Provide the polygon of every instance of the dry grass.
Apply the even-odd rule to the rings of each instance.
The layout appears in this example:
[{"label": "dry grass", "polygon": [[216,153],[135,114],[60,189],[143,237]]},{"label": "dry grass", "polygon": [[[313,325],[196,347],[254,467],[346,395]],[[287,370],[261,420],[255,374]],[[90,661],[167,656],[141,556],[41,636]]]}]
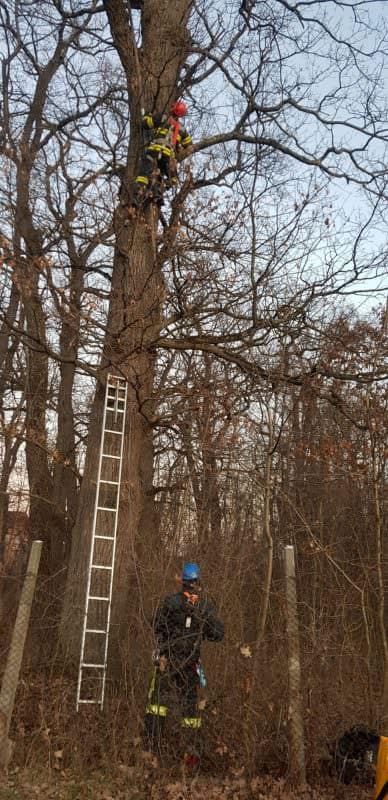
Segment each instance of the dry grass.
[{"label": "dry grass", "polygon": [[[140,732],[141,715],[136,716],[136,710],[120,696],[110,697],[103,713],[94,708],[83,709],[82,713],[75,714],[73,681],[64,677],[44,677],[31,674],[20,684],[11,735],[15,741],[15,754],[8,773],[0,775],[0,800],[165,800],[369,800],[373,795],[372,787],[344,787],[331,779],[309,769],[311,785],[304,788],[293,788],[285,776],[288,761],[280,751],[275,759],[273,749],[268,745],[268,763],[256,763],[253,771],[244,764],[244,753],[232,728],[227,738],[228,745],[219,746],[220,729],[212,728],[211,714],[204,734],[205,748],[200,775],[194,778],[184,773],[183,762],[172,741],[163,761],[158,765],[146,764],[142,758]],[[272,757],[273,769],[268,766]]]},{"label": "dry grass", "polygon": [[[260,685],[260,709],[249,720],[249,740],[240,735],[244,724],[244,662],[235,664],[236,686],[219,693],[210,687],[207,706],[203,712],[204,753],[199,777],[191,781],[182,771],[182,756],[178,753],[172,725],[168,736],[169,749],[163,762],[157,769],[145,766],[141,759],[141,731],[145,690],[140,683],[118,683],[116,689],[111,684],[103,713],[95,707],[83,707],[78,715],[75,710],[76,677],[50,668],[45,673],[25,670],[19,686],[10,734],[16,746],[8,774],[0,777],[0,800],[53,800],[201,800],[328,800],[371,800],[373,787],[344,787],[322,772],[321,754],[316,743],[325,738],[325,716],[310,714],[306,726],[306,753],[310,786],[305,790],[292,788],[287,780],[288,758],[286,727],[268,698],[275,695],[265,683]],[[272,681],[276,681],[276,671],[268,671]],[[216,677],[215,667],[209,671]]]}]

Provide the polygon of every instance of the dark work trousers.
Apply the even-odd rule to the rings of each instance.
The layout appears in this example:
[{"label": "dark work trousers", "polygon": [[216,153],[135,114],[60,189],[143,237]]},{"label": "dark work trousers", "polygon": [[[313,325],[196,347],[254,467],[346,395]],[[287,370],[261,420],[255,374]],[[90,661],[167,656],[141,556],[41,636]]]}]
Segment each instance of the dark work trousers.
[{"label": "dark work trousers", "polygon": [[145,718],[145,749],[155,752],[160,751],[162,735],[172,696],[177,694],[181,713],[181,731],[179,744],[188,752],[196,752],[199,748],[199,733],[201,726],[201,720],[199,715],[197,691],[199,684],[199,680],[195,664],[186,665],[182,668],[168,664],[162,672],[158,666],[154,668],[149,689]]},{"label": "dark work trousers", "polygon": [[147,186],[152,183],[153,176],[159,169],[162,179],[170,179],[170,157],[163,154],[159,154],[146,148],[142,157],[137,177],[135,179],[135,183]]}]

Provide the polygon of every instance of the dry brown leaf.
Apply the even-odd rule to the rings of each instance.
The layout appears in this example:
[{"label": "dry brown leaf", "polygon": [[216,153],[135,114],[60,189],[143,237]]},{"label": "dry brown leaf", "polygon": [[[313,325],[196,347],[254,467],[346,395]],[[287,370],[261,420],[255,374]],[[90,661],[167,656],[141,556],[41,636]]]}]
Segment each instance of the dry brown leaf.
[{"label": "dry brown leaf", "polygon": [[252,657],[252,653],[251,649],[249,645],[241,645],[240,648],[240,652],[242,656],[246,658],[250,658]]},{"label": "dry brown leaf", "polygon": [[245,767],[243,764],[243,766],[239,768],[235,768],[231,767],[230,770],[231,774],[232,774],[236,777],[240,777],[244,772],[245,771]]},{"label": "dry brown leaf", "polygon": [[219,740],[215,749],[215,752],[221,755],[225,755],[228,751],[228,747],[227,746],[223,741]]}]

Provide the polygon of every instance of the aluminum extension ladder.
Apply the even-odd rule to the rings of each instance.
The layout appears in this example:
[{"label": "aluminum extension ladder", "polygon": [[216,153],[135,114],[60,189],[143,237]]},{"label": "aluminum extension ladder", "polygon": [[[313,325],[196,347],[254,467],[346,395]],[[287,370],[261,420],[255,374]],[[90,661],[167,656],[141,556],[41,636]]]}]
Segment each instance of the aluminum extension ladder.
[{"label": "aluminum extension ladder", "polygon": [[127,398],[127,383],[124,378],[108,375],[106,387],[97,479],[88,573],[77,690],[77,711],[80,704],[99,704],[102,709],[104,700],[112,593],[122,465]]}]

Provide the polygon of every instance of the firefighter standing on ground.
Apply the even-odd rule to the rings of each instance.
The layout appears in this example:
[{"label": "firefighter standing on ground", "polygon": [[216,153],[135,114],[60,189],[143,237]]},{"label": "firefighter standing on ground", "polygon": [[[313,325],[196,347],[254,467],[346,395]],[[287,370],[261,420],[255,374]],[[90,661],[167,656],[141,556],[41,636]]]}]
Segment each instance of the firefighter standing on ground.
[{"label": "firefighter standing on ground", "polygon": [[139,173],[135,179],[133,195],[133,205],[138,208],[143,205],[146,199],[162,205],[164,189],[169,188],[177,184],[177,175],[175,158],[180,149],[185,149],[192,144],[191,137],[180,123],[180,119],[187,113],[187,105],[182,101],[177,101],[171,106],[170,115],[167,119],[163,119],[161,115],[148,113],[143,116],[143,130],[145,141],[145,147],[139,169]]},{"label": "firefighter standing on ground", "polygon": [[174,687],[177,691],[181,707],[181,725],[186,734],[185,739],[186,751],[189,765],[193,766],[199,760],[195,747],[201,723],[198,707],[197,690],[199,685],[204,686],[206,682],[200,659],[200,648],[202,640],[219,641],[223,640],[224,630],[223,623],[217,618],[215,608],[207,598],[201,595],[200,572],[198,565],[193,563],[186,563],[182,573],[182,591],[168,596],[157,610],[154,619],[154,632],[157,645],[157,649],[154,660],[155,665],[149,691],[145,717],[145,749],[156,753],[160,748],[160,741],[168,710],[169,695]]}]

